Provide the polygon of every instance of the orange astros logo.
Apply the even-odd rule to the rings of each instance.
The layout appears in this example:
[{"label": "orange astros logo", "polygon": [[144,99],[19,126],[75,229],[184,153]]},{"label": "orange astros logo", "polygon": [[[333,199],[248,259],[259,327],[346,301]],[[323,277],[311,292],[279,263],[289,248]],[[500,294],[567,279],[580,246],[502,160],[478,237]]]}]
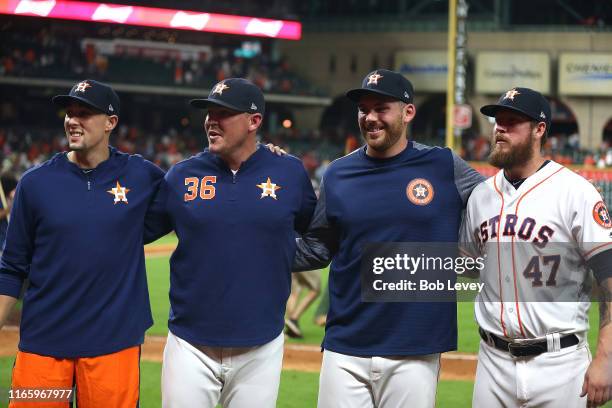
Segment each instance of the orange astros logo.
[{"label": "orange astros logo", "polygon": [[406,193],[407,197],[413,204],[423,206],[429,204],[432,200],[434,196],[434,190],[432,184],[428,180],[421,178],[417,178],[410,181],[406,189]]},{"label": "orange astros logo", "polygon": [[114,195],[114,204],[118,204],[116,203],[121,202],[128,204],[127,195],[127,193],[131,190],[120,185],[119,181],[117,179],[116,183],[116,187],[114,187],[110,190],[107,190],[107,193]]},{"label": "orange astros logo", "polygon": [[264,198],[265,197],[270,197],[276,200],[277,200],[276,190],[282,189],[281,188],[281,187],[274,183],[272,183],[270,177],[268,177],[266,182],[265,183],[263,182],[257,185],[256,186],[262,190],[261,196],[260,199]]},{"label": "orange astros logo", "polygon": [[610,217],[609,213],[603,201],[598,201],[595,205],[593,209],[593,216],[595,221],[600,225],[605,228],[612,228],[612,221]]}]

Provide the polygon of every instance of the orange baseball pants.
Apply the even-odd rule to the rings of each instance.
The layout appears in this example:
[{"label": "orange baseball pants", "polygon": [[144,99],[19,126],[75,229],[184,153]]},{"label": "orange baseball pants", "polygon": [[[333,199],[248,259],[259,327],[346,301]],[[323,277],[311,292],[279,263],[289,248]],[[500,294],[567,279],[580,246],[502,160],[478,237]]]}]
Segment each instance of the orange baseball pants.
[{"label": "orange baseball pants", "polygon": [[[76,393],[73,397],[79,408],[96,408],[100,407],[117,408],[133,408],[138,407],[140,374],[139,368],[140,358],[140,346],[136,346],[113,353],[94,357],[74,358],[57,358],[18,351],[13,371],[11,389],[71,389],[76,383]],[[8,408],[64,408],[72,406],[69,402],[33,401],[24,401],[12,400]]]}]

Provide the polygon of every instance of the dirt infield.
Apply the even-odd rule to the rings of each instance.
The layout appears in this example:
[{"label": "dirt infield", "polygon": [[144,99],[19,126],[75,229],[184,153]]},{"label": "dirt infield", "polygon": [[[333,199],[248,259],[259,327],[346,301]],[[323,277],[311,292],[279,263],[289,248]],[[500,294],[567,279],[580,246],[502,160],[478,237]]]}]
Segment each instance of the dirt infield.
[{"label": "dirt infield", "polygon": [[156,258],[170,256],[176,247],[176,244],[152,244],[144,247],[145,257],[148,258]]},{"label": "dirt infield", "polygon": [[[318,346],[287,343],[285,347],[283,369],[310,372],[316,372],[320,370],[322,355]],[[476,356],[471,354],[451,353],[445,353],[442,358],[441,380],[464,380],[473,381],[476,367]],[[165,343],[165,337],[159,336],[147,336],[142,349],[142,359],[146,361],[161,362],[163,350]],[[19,336],[17,327],[9,326],[0,331],[0,357],[15,356]]]}]

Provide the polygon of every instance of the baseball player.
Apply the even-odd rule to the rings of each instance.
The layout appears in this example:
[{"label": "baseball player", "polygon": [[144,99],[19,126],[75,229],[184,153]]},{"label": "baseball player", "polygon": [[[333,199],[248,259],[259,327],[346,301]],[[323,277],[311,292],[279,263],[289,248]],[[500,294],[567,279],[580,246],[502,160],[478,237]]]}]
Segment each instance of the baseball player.
[{"label": "baseball player", "polygon": [[472,188],[484,179],[449,149],[425,146],[407,139],[407,127],[415,116],[414,93],[412,85],[401,73],[380,69],[367,74],[360,87],[347,92],[347,96],[358,104],[358,123],[367,145],[331,163],[323,178],[313,220],[304,239],[299,241],[295,265],[296,270],[320,268],[331,262],[329,278],[330,303],[323,346],[324,351],[318,401],[318,407],[434,407],[441,353],[456,348],[456,305],[452,303],[367,303],[361,301],[360,266],[364,245],[374,242],[457,242],[462,212]]},{"label": "baseball player", "polygon": [[306,230],[317,200],[301,160],[291,156],[279,156],[256,143],[256,133],[262,122],[265,104],[261,90],[251,82],[241,78],[230,78],[215,84],[207,98],[191,100],[191,106],[207,110],[204,125],[209,145],[203,152],[172,167],[167,174],[162,189],[161,207],[178,236],[178,245],[170,260],[171,275],[169,333],[164,353],[162,375],[163,407],[214,407],[219,403],[228,408],[255,407],[275,407],[282,366],[284,315],[291,284],[291,267],[296,247],[295,234]]},{"label": "baseball player", "polygon": [[[111,87],[93,80],[84,80],[73,86],[68,95],[56,95],[52,102],[65,109],[64,127],[70,151],[57,154],[47,161],[25,172],[17,187],[4,249],[0,263],[0,328],[3,325],[21,290],[23,281],[28,278],[30,282],[23,301],[19,348],[13,370],[11,388],[15,391],[9,407],[69,406],[65,403],[52,403],[43,399],[28,403],[28,394],[16,390],[62,390],[63,398],[76,400],[79,407],[137,407],[139,399],[139,356],[145,330],[152,325],[145,271],[143,244],[145,214],[163,177],[162,170],[141,157],[122,153],[109,146],[109,136],[119,120],[119,98]],[[76,397],[70,392],[76,384]]]},{"label": "baseball player", "polygon": [[[473,402],[474,407],[572,407],[599,406],[612,397],[612,327],[610,323],[612,290],[612,224],[602,197],[590,183],[569,169],[543,157],[541,152],[551,121],[551,106],[539,92],[526,88],[514,88],[504,93],[496,104],[481,107],[481,113],[495,118],[490,163],[501,169],[497,174],[476,187],[469,199],[462,237],[468,252],[475,256],[485,256],[486,264],[479,277],[485,285],[475,304],[475,315],[481,338]],[[586,338],[588,327],[589,292],[591,277],[589,269],[593,271],[603,299],[600,306],[600,330],[597,354],[592,361]]]}]

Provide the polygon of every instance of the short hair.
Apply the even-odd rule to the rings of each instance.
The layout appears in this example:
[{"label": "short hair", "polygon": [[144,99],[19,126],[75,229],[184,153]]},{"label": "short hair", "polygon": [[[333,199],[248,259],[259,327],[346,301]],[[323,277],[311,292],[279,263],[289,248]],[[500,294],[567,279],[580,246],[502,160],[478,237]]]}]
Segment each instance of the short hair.
[{"label": "short hair", "polygon": [[546,126],[545,131],[541,139],[540,146],[542,148],[543,148],[546,142],[548,135],[549,131],[548,126],[546,122],[534,120],[530,120],[531,127],[530,125],[531,129],[532,130],[537,127],[539,123],[544,123]]}]

